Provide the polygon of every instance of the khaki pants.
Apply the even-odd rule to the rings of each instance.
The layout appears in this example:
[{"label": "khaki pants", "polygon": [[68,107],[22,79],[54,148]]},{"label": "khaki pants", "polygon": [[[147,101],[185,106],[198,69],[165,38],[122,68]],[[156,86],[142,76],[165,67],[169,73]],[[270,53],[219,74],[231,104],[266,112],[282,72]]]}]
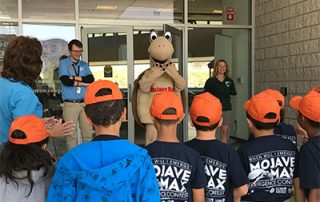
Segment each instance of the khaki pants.
[{"label": "khaki pants", "polygon": [[77,130],[75,129],[72,135],[66,138],[67,146],[68,150],[72,149],[74,147],[82,142],[86,142],[92,140],[92,127],[88,122],[85,117],[84,107],[84,103],[80,103],[64,102],[63,105],[63,119],[66,121],[73,121],[73,123],[78,124],[81,132],[81,141],[79,142],[78,143]]}]

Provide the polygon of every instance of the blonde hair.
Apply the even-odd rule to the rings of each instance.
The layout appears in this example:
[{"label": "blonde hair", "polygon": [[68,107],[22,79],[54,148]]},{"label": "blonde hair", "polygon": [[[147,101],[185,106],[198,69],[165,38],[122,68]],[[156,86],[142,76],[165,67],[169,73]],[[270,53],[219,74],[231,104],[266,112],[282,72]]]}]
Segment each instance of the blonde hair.
[{"label": "blonde hair", "polygon": [[220,62],[224,62],[226,66],[226,70],[224,74],[225,77],[227,77],[229,72],[229,67],[227,62],[225,61],[227,60],[221,59],[219,60],[215,63],[215,65],[213,71],[213,76],[216,76],[218,72],[218,66]]}]

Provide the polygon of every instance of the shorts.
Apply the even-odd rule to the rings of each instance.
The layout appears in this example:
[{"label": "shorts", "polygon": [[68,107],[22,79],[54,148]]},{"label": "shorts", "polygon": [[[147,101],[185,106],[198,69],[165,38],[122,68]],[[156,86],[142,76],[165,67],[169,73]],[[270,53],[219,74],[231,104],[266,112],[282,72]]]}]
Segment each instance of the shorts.
[{"label": "shorts", "polygon": [[222,125],[229,125],[229,127],[232,123],[232,112],[231,110],[229,111],[223,111],[222,118],[223,116],[223,121]]}]

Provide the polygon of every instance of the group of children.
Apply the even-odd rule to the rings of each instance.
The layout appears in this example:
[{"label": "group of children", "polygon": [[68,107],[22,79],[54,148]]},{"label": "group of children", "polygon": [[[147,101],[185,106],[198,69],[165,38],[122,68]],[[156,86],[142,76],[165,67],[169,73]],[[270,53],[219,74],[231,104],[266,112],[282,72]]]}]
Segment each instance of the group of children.
[{"label": "group of children", "polygon": [[282,136],[276,135],[280,119],[280,112],[284,104],[283,96],[279,98],[275,90],[266,90],[250,98],[244,105],[249,128],[254,138],[236,149],[215,139],[216,129],[222,125],[222,107],[219,100],[208,92],[195,96],[190,109],[190,118],[197,134],[196,138],[185,143],[179,142],[176,135],[177,124],[184,119],[184,110],[179,96],[172,92],[162,92],[154,96],[150,109],[158,135],[157,140],[144,149],[120,138],[120,126],[127,116],[121,92],[116,84],[107,80],[99,80],[89,85],[85,97],[85,112],[88,120],[94,127],[96,135],[92,141],[81,144],[68,152],[59,160],[54,169],[54,163],[50,155],[45,149],[48,139],[48,135],[44,121],[32,115],[20,117],[13,122],[9,134],[9,139],[0,155],[0,201],[46,201],[78,201],[164,201],[168,202],[179,201],[214,201],[218,202],[231,201],[261,201],[278,202],[288,200],[295,192],[295,200],[316,202],[320,202],[320,88],[315,88],[303,97],[293,97],[289,104],[298,111],[297,123],[308,133],[309,141],[302,146],[299,157],[296,145],[291,142],[292,138],[283,133]]}]

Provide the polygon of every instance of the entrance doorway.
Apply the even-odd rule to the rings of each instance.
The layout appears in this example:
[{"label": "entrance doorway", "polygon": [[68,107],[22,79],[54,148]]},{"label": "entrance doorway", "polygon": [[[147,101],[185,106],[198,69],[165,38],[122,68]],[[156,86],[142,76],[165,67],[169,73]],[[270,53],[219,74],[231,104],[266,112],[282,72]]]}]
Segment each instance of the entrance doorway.
[{"label": "entrance doorway", "polygon": [[[145,129],[134,121],[134,118],[132,112],[132,93],[134,85],[134,82],[142,72],[149,68],[149,58],[147,50],[148,50],[150,33],[152,29],[135,29],[131,26],[123,26],[119,27],[109,27],[87,28],[82,28],[81,34],[84,47],[83,60],[87,61],[96,80],[101,79],[107,79],[117,83],[119,86],[124,96],[125,105],[127,109],[127,119],[121,127],[120,137],[128,139],[132,142],[140,145],[144,145],[145,139]],[[168,25],[164,25],[164,27],[156,30],[161,36],[165,31],[170,31],[172,35],[172,41],[175,51],[173,56],[173,60],[180,74],[183,75],[182,31]],[[178,136],[181,141],[185,140],[183,134],[187,134],[187,127],[184,122],[178,127]],[[183,100],[187,98],[187,96],[183,96]]]}]

